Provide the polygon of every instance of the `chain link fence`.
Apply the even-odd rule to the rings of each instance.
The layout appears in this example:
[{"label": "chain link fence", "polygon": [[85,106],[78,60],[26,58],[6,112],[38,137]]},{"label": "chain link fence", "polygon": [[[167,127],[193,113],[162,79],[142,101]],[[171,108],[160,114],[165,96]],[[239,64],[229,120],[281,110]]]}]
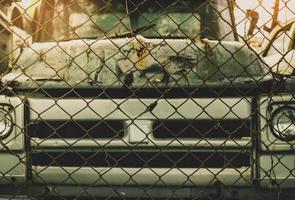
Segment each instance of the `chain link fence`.
[{"label": "chain link fence", "polygon": [[0,116],[0,199],[172,199],[227,200],[270,199],[293,200],[295,196],[295,157],[294,150],[295,138],[294,59],[295,17],[293,0],[256,1],[252,4],[247,1],[216,0],[40,0],[19,2],[8,0],[0,0],[0,69],[1,75]]}]

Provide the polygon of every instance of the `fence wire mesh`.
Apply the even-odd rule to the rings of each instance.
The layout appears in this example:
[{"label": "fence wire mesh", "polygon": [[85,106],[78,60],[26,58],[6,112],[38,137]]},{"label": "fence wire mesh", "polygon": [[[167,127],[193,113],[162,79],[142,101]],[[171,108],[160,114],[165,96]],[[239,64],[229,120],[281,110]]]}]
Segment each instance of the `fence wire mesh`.
[{"label": "fence wire mesh", "polygon": [[222,200],[272,199],[293,200],[295,196],[295,160],[294,147],[295,141],[294,56],[295,40],[295,0],[255,0],[251,1],[235,0],[44,0],[21,1],[0,0],[0,117],[0,199],[177,199]]}]

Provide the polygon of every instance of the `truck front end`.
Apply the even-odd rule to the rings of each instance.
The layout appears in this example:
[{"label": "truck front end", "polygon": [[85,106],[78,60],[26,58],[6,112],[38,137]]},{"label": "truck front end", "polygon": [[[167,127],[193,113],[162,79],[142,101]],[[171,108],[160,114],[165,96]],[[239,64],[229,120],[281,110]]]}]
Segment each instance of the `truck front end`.
[{"label": "truck front end", "polygon": [[2,86],[0,101],[0,174],[0,197],[7,199],[207,199],[233,199],[237,200],[275,198],[292,199],[295,185],[293,144],[295,111],[293,95],[285,89],[284,82],[275,80],[269,70],[260,59],[246,44],[235,41],[234,28],[229,1],[223,0],[198,1],[184,0],[149,1],[57,0],[43,0],[34,19],[36,30],[32,44],[18,42],[18,48],[10,56],[10,65],[1,78]]}]

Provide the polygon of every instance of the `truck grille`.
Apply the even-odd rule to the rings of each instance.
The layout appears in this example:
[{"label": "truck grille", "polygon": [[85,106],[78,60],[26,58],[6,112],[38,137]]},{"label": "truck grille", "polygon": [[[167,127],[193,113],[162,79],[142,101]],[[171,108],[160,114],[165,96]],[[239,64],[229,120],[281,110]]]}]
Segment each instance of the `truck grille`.
[{"label": "truck grille", "polygon": [[[167,99],[163,100],[147,99],[136,100],[112,99],[114,100],[101,99],[93,100],[85,105],[85,101],[74,99],[63,99],[55,106],[57,102],[44,99],[29,99],[31,113],[27,131],[30,138],[31,150],[30,157],[32,178],[34,182],[41,183],[45,180],[46,183],[57,184],[70,184],[119,185],[198,185],[202,186],[213,184],[215,180],[220,180],[226,185],[235,185],[239,186],[251,184],[251,171],[253,158],[251,152],[251,110],[247,99],[195,99],[191,101],[186,99]],[[152,104],[157,105],[153,109],[147,112],[146,107]],[[199,107],[193,107],[198,100]],[[221,108],[222,112],[217,112],[214,110]],[[71,173],[71,179],[66,178]],[[211,102],[209,107],[207,102]],[[48,104],[48,108],[43,106]]]}]

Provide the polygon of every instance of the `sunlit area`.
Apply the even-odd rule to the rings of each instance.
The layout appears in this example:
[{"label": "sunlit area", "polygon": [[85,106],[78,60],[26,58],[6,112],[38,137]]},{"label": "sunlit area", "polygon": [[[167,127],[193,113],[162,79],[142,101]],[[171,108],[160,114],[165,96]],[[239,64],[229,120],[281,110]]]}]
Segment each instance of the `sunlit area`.
[{"label": "sunlit area", "polygon": [[32,17],[35,11],[37,5],[39,4],[40,0],[21,0],[20,4],[19,2],[18,4],[22,6],[22,8],[24,8],[25,9],[27,14],[31,17]]},{"label": "sunlit area", "polygon": [[278,23],[283,23],[290,19],[295,18],[295,0],[240,0],[236,0],[236,5],[235,10],[236,20],[238,31],[240,35],[245,36],[250,25],[249,21],[246,17],[246,13],[248,9],[254,10],[259,13],[259,18],[255,32],[257,37],[263,37],[263,34],[266,34],[264,28],[265,27],[270,27],[271,25],[274,13],[275,3],[279,3],[278,7],[279,11],[277,21],[278,19]]},{"label": "sunlit area", "polygon": [[[238,29],[239,35],[245,35],[249,26],[249,21],[245,18],[247,9],[251,9],[257,11],[259,14],[259,20],[257,26],[261,29],[255,31],[263,31],[263,26],[270,26],[272,21],[272,17],[274,13],[274,5],[276,0],[235,0],[236,5],[235,10],[236,21]],[[279,9],[278,22],[284,22],[290,19],[295,17],[295,0],[279,0]],[[22,6],[22,8],[26,10],[26,13],[32,17],[32,16],[35,11],[36,6],[40,3],[40,0],[21,0],[18,4]]]}]

